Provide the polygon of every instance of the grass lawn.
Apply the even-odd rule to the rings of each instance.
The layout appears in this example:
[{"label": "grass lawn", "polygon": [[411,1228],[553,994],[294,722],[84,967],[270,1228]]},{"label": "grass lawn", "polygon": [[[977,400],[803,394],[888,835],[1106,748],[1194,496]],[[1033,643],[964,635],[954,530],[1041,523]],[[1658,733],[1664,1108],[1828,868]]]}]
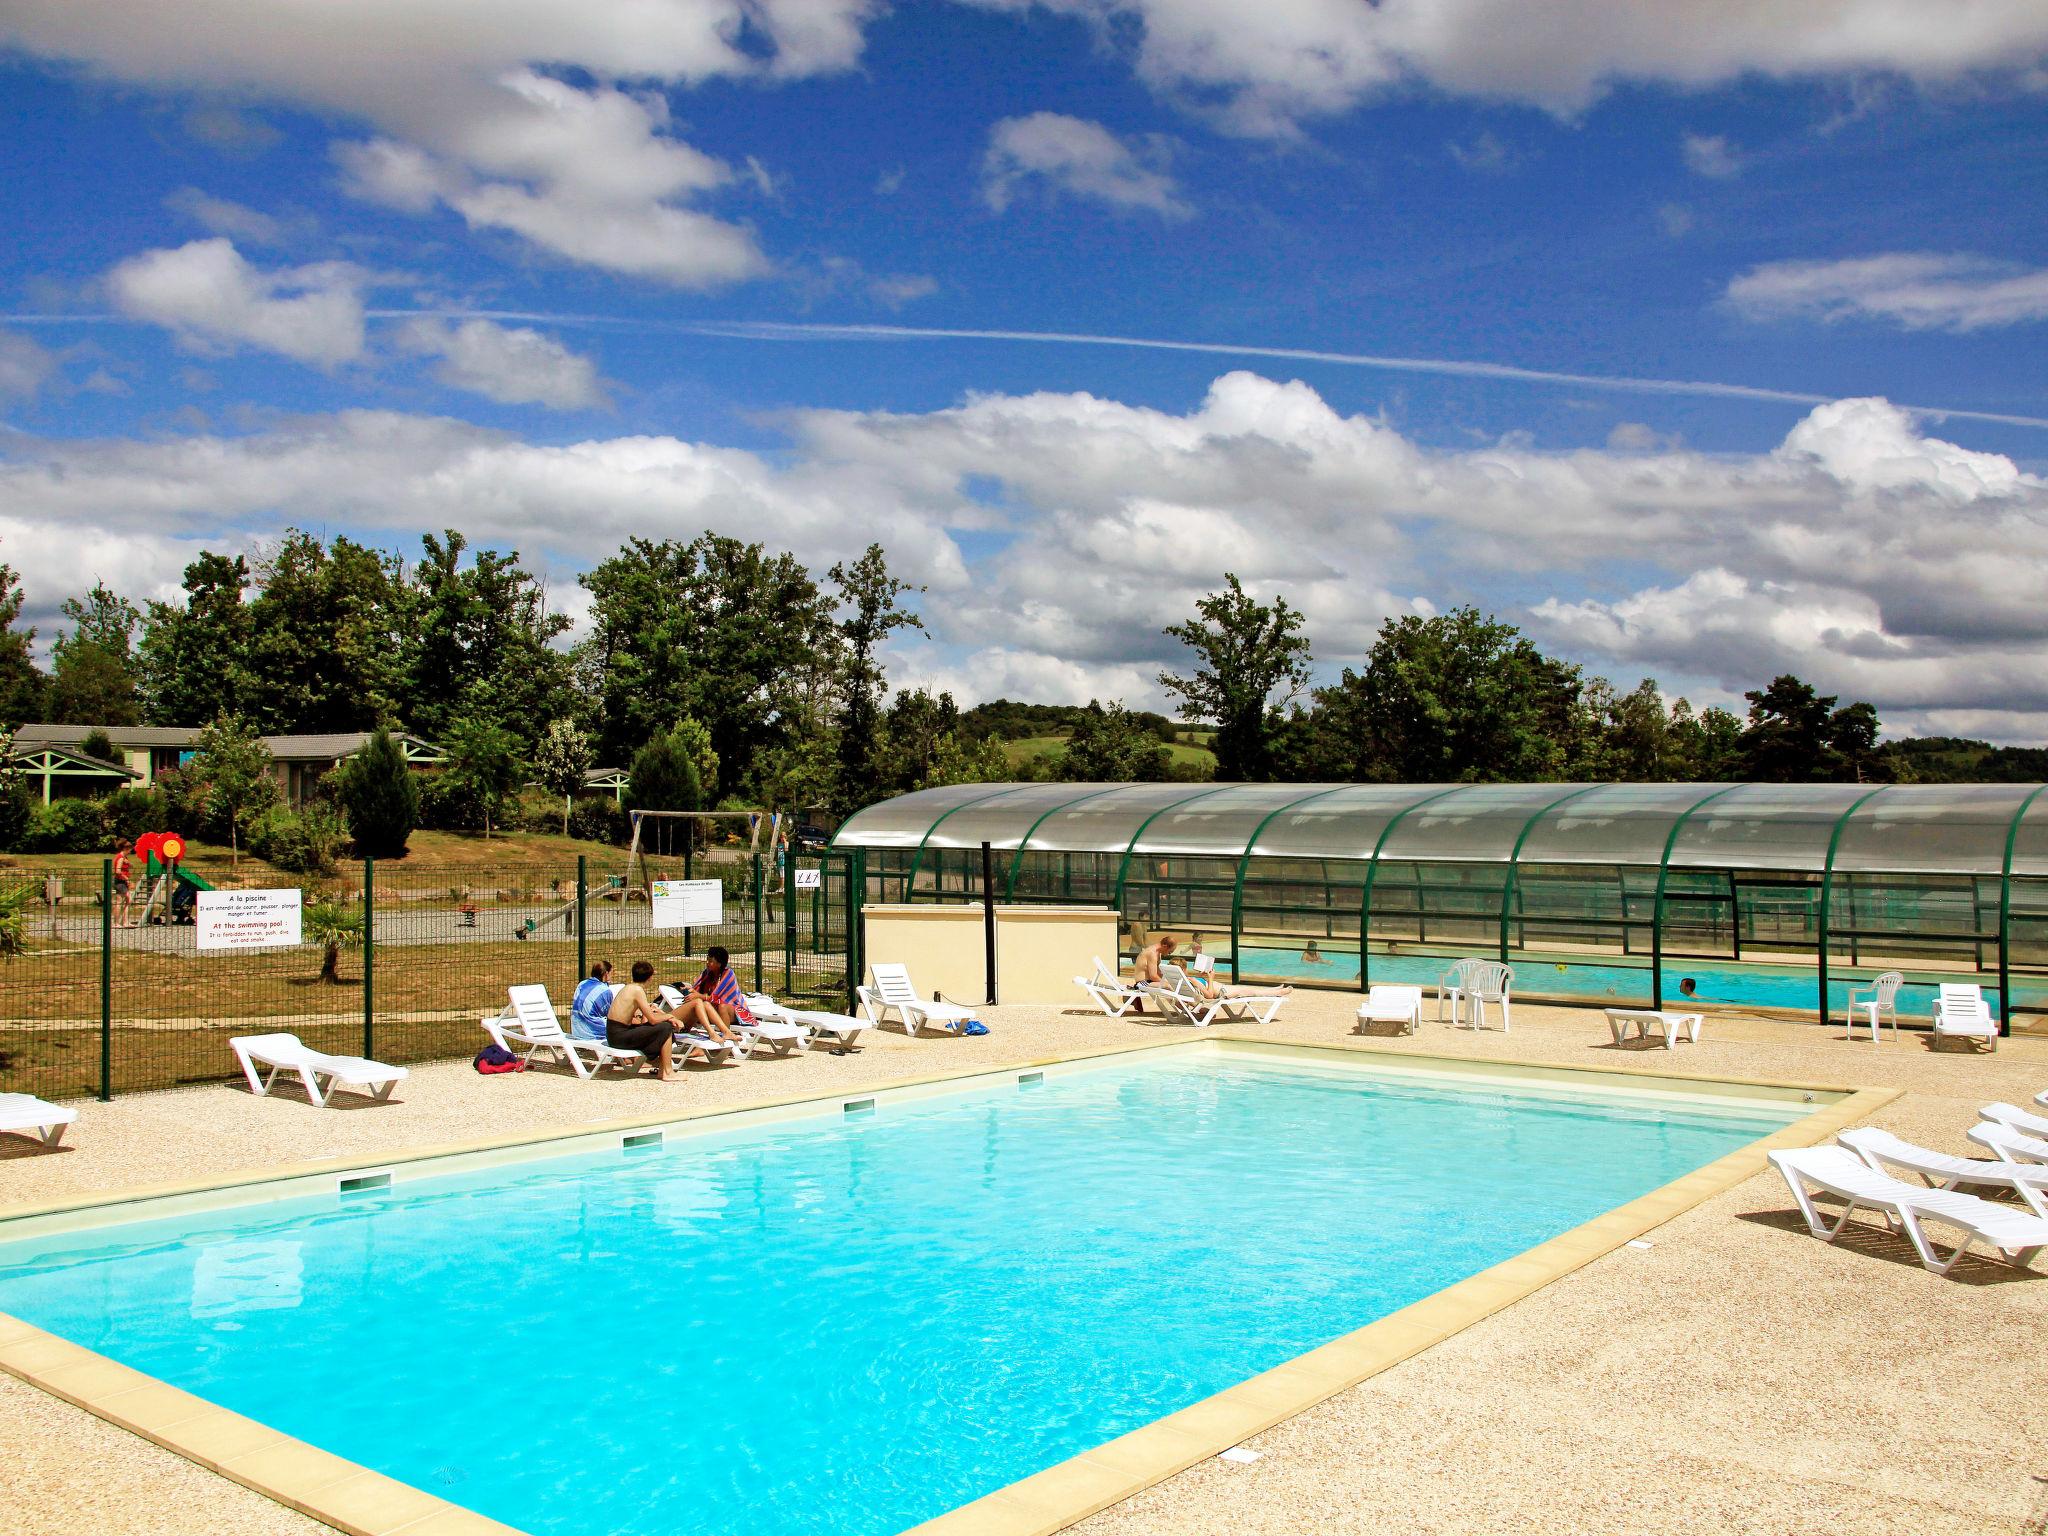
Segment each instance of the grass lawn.
[{"label": "grass lawn", "polygon": [[[1036,759],[1055,756],[1065,749],[1068,739],[1063,735],[1050,735],[1000,742],[1000,746],[1011,765],[1021,765]],[[1206,746],[1183,739],[1168,746],[1171,761],[1177,766],[1193,766],[1213,772],[1215,763],[1214,753]]]}]

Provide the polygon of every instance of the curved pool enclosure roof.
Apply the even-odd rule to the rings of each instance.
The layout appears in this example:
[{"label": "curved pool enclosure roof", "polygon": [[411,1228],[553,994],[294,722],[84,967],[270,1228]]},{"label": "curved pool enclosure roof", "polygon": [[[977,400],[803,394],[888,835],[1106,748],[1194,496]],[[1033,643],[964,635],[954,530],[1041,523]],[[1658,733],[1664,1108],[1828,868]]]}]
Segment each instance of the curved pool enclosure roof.
[{"label": "curved pool enclosure roof", "polygon": [[2048,797],[2040,784],[1901,785],[1724,783],[1501,784],[978,784],[926,789],[865,808],[841,826],[833,846],[923,853],[991,847],[1003,851],[1326,860],[1628,865],[1789,871],[2048,875]]}]

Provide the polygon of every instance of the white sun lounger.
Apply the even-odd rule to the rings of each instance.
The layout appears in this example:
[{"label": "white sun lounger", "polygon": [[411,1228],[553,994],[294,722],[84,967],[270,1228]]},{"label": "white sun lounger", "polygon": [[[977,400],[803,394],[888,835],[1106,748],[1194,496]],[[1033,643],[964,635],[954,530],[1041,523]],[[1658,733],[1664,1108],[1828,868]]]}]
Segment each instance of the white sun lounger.
[{"label": "white sun lounger", "polygon": [[[558,1061],[565,1061],[578,1077],[588,1077],[600,1067],[625,1067],[636,1071],[647,1059],[637,1051],[623,1051],[601,1040],[592,1040],[566,1031],[545,986],[506,987],[505,994],[511,999],[501,1013],[486,1014],[482,1025],[492,1044],[528,1062],[544,1050]],[[518,1047],[526,1047],[522,1057]]]},{"label": "white sun lounger", "polygon": [[0,1132],[34,1133],[44,1146],[54,1148],[58,1145],[66,1128],[77,1120],[77,1110],[52,1104],[26,1093],[0,1093]]},{"label": "white sun lounger", "polygon": [[1932,1027],[1936,1036],[1971,1038],[1984,1041],[1991,1050],[1996,1051],[1999,1036],[1997,1022],[1992,1016],[1979,986],[1972,984],[1956,984],[1942,983],[1932,1009]]},{"label": "white sun lounger", "polygon": [[363,1058],[331,1055],[313,1050],[289,1032],[231,1038],[229,1042],[255,1095],[267,1095],[280,1073],[295,1073],[313,1104],[324,1106],[335,1088],[346,1087],[365,1093],[377,1101],[388,1100],[396,1084],[408,1077],[408,1069]]},{"label": "white sun lounger", "polygon": [[[740,994],[755,1020],[736,1019],[733,1026],[739,1038],[738,1054],[749,1059],[764,1045],[776,1056],[785,1056],[794,1051],[800,1053],[808,1049],[809,1034],[782,1017],[782,1011],[764,994]],[[672,1012],[683,1004],[686,994],[673,986],[663,985],[658,990],[658,997],[663,1006]],[[715,1040],[698,1030],[677,1038],[694,1042],[703,1041],[715,1046],[729,1043]]]},{"label": "white sun lounger", "polygon": [[1225,991],[1213,998],[1205,996],[1181,966],[1164,961],[1159,968],[1164,985],[1147,989],[1147,995],[1195,1027],[1206,1027],[1218,1021],[1233,1022],[1251,1021],[1262,1025],[1269,1024],[1287,999],[1288,993],[1273,991]]},{"label": "white sun lounger", "polygon": [[1681,1036],[1697,1045],[1702,1025],[1702,1015],[1694,1012],[1609,1007],[1604,1010],[1616,1047],[1624,1045],[1633,1029],[1635,1038],[1647,1041],[1652,1035],[1661,1036],[1666,1050],[1673,1049]]},{"label": "white sun lounger", "polygon": [[858,1049],[860,1039],[872,1026],[869,1020],[861,1017],[822,1011],[793,1009],[775,1002],[773,1007],[780,1015],[808,1033],[813,1043],[821,1039],[830,1041],[833,1055],[844,1055]]},{"label": "white sun lounger", "polygon": [[2048,1138],[2048,1116],[2036,1115],[2002,1101],[1982,1106],[1979,1111],[1980,1119],[1997,1123],[2030,1137]]},{"label": "white sun lounger", "polygon": [[[1973,1241],[1981,1240],[2020,1267],[2025,1267],[2048,1242],[2048,1219],[1961,1193],[1912,1185],[1871,1170],[1860,1157],[1845,1148],[1824,1146],[1774,1151],[1767,1155],[1789,1186],[1798,1207],[1815,1236],[1832,1243],[1859,1207],[1883,1213],[1891,1229],[1903,1231],[1930,1272],[1948,1274]],[[1967,1234],[1944,1258],[1924,1229],[1929,1222],[1949,1226]],[[1845,1201],[1841,1214],[1829,1225],[1814,1204],[1815,1190]]]},{"label": "white sun lounger", "polygon": [[1373,984],[1358,1009],[1353,1033],[1366,1033],[1368,1024],[1393,1023],[1400,1025],[1404,1033],[1419,1033],[1422,1004],[1422,987],[1411,985]]},{"label": "white sun lounger", "polygon": [[880,1027],[892,1013],[903,1025],[907,1034],[914,1036],[922,1028],[958,1034],[966,1022],[978,1016],[975,1008],[938,999],[927,1001],[920,997],[911,982],[905,965],[876,963],[870,967],[875,985],[856,988],[862,1010],[874,1026]]},{"label": "white sun lounger", "polygon": [[2013,1192],[2033,1213],[2048,1219],[2048,1166],[1976,1159],[1933,1151],[1904,1140],[1891,1132],[1877,1127],[1860,1127],[1839,1133],[1837,1140],[1863,1159],[1876,1172],[1886,1172],[1888,1167],[1908,1170],[1939,1190],[1971,1186]]},{"label": "white sun lounger", "polygon": [[1990,1150],[2004,1162],[2048,1165],[2048,1140],[2029,1136],[2000,1123],[1985,1121],[1971,1128],[1967,1133],[1969,1139]]},{"label": "white sun lounger", "polygon": [[1074,977],[1075,984],[1089,996],[1107,1017],[1120,1018],[1141,1003],[1143,990],[1112,972],[1100,958],[1095,957],[1093,977]]}]

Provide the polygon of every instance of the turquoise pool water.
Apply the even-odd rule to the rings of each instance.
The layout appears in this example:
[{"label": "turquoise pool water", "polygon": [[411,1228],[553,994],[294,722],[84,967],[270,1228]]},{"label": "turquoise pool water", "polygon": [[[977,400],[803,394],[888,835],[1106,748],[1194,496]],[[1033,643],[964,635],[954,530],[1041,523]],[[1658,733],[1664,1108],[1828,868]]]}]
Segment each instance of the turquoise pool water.
[{"label": "turquoise pool water", "polygon": [[767,1536],[885,1536],[1173,1411],[1504,1259],[1788,1123],[1802,1107],[1606,1099],[1179,1054],[879,1106],[874,1113],[675,1137],[660,1152],[584,1154],[402,1184],[380,1195],[298,1200],[0,1245],[0,1308],[330,1450],[542,1536],[765,1532]]},{"label": "turquoise pool water", "polygon": [[[1690,978],[1693,1001],[1721,1006],[1814,1012],[1818,990],[1815,972],[1729,965],[1724,962],[1673,960],[1663,965],[1664,1007],[1679,1008],[1688,1000],[1680,985]],[[1516,995],[1544,996],[1647,1007],[1651,1001],[1650,972],[1647,966],[1515,959]],[[1357,984],[1359,969],[1356,952],[1334,951],[1321,963],[1302,961],[1302,951],[1246,946],[1240,957],[1241,973],[1248,978],[1282,978],[1328,984]],[[1374,951],[1371,966],[1372,981],[1433,986],[1455,956],[1381,953]],[[1899,990],[1896,1006],[1900,1016],[1925,1018],[1931,1014],[1935,985],[1909,982]],[[1830,976],[1830,1017],[1838,1023],[1845,1015],[1851,990],[1868,989],[1865,978]],[[1983,988],[1995,1017],[2000,1009],[1995,985]],[[2037,1001],[2016,985],[2023,1007]]]}]

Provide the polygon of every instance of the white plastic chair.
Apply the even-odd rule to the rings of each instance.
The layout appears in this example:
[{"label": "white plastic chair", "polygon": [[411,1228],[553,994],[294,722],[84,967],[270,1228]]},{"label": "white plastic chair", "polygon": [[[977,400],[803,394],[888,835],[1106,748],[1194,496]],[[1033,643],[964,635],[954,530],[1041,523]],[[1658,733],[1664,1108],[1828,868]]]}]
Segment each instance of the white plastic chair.
[{"label": "white plastic chair", "polygon": [[1940,984],[1933,1010],[1933,1030],[1937,1037],[1959,1037],[1984,1041],[1993,1052],[1997,1049],[1998,1026],[1977,984]]},{"label": "white plastic chair", "polygon": [[1436,984],[1437,1001],[1436,1022],[1444,1023],[1444,1011],[1447,1000],[1451,1010],[1451,1022],[1455,1023],[1459,1020],[1467,982],[1474,968],[1487,963],[1476,959],[1462,959],[1455,962],[1438,977]]},{"label": "white plastic chair", "polygon": [[1485,1006],[1489,1001],[1499,1006],[1504,1034],[1511,1031],[1510,995],[1513,979],[1512,967],[1497,961],[1466,959],[1458,962],[1439,981],[1439,1020],[1442,1015],[1442,1002],[1447,994],[1451,1002],[1452,1024],[1458,1025],[1465,1014],[1470,1013],[1469,1027],[1476,1030],[1485,1028]]},{"label": "white plastic chair", "polygon": [[1888,1015],[1896,1038],[1898,1027],[1895,1004],[1896,996],[1905,979],[1901,972],[1888,971],[1878,975],[1866,986],[1854,988],[1850,991],[1847,1004],[1848,1032],[1845,1038],[1853,1039],[1857,1011],[1862,1011],[1867,1018],[1873,1043],[1879,1043],[1880,1021]]}]

